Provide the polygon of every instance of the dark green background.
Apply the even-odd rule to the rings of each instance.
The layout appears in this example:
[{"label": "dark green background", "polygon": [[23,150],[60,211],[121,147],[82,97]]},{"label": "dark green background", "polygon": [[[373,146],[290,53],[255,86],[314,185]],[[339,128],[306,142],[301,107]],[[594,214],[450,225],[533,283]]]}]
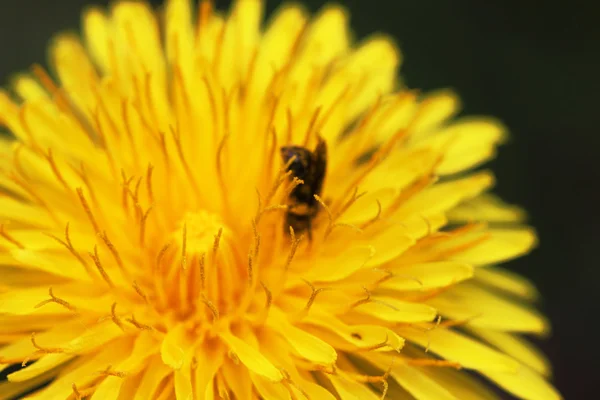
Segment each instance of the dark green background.
[{"label": "dark green background", "polygon": [[[362,1],[354,0],[346,3],[352,14],[352,26],[359,38],[376,31],[388,32],[398,40],[406,57],[402,72],[409,87],[427,89],[454,87],[463,98],[466,114],[492,114],[504,121],[512,130],[512,139],[491,166],[498,174],[497,190],[506,200],[524,205],[530,212],[532,224],[539,230],[542,245],[528,257],[509,264],[511,268],[535,280],[545,298],[541,307],[553,320],[554,332],[552,338],[540,344],[554,363],[556,385],[567,399],[590,399],[595,397],[600,368],[596,329],[600,300],[600,195],[598,191],[600,168],[597,163],[600,147],[600,85],[597,77],[600,72],[600,31],[595,1],[527,1],[409,0]],[[78,28],[80,10],[86,4],[107,4],[107,1],[69,0],[31,0],[5,1],[0,6],[0,85],[5,85],[10,74],[46,59],[45,47],[52,34],[61,30]],[[326,3],[321,0],[306,0],[306,4],[314,10]],[[279,2],[268,1],[268,7],[271,11]],[[225,7],[229,1],[217,2]]]}]

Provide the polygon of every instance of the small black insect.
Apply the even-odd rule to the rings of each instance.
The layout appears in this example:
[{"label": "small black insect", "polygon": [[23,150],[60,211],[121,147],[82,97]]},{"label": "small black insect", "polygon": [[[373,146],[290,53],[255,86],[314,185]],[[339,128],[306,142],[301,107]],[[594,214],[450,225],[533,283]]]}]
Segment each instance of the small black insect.
[{"label": "small black insect", "polygon": [[320,204],[313,196],[320,195],[326,173],[327,161],[327,146],[325,141],[319,137],[317,145],[313,151],[301,146],[285,146],[280,149],[284,165],[289,163],[288,170],[292,172],[292,176],[305,182],[294,188],[290,194],[289,199],[291,203],[286,216],[286,229],[292,226],[295,232],[308,232],[309,239],[311,239],[312,220],[318,213]]}]

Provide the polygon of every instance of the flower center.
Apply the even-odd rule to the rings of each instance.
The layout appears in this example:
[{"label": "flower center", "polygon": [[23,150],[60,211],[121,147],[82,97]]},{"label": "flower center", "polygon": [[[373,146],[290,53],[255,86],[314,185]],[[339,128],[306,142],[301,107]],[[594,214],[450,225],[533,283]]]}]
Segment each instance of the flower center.
[{"label": "flower center", "polygon": [[210,328],[218,320],[231,316],[241,306],[244,295],[248,293],[249,284],[246,258],[243,251],[244,240],[239,238],[222,220],[219,215],[202,210],[186,213],[181,219],[176,228],[168,237],[168,242],[158,252],[156,263],[155,286],[160,301],[159,306],[161,313],[171,316],[174,321],[190,321],[199,327]]},{"label": "flower center", "polygon": [[220,245],[220,240],[223,235],[229,236],[229,231],[224,229],[224,224],[218,215],[210,213],[204,210],[196,212],[188,212],[183,218],[177,231],[174,233],[175,241],[180,249],[185,253],[196,254],[205,254],[212,250],[215,244]]}]

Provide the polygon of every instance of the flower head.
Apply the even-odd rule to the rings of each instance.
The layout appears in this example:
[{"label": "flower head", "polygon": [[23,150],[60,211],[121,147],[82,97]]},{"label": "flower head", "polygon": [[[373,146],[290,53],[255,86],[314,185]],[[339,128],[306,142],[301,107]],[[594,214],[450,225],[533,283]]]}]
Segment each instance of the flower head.
[{"label": "flower head", "polygon": [[21,364],[0,386],[0,398],[18,395],[49,381],[49,385],[31,395],[32,399],[167,399],[313,399],[482,398],[493,395],[468,369],[520,397],[545,400],[560,397],[545,380],[551,371],[545,359],[519,336],[524,333],[546,334],[548,322],[526,304],[537,295],[532,285],[500,268],[489,266],[526,253],[535,243],[535,233],[520,224],[523,212],[485,193],[494,182],[489,172],[467,172],[491,157],[506,133],[502,125],[488,118],[452,120],[459,106],[457,98],[446,90],[425,96],[400,86],[396,78],[401,55],[389,39],[380,35],[355,46],[349,38],[345,11],[329,6],[311,20],[298,5],[284,6],[263,30],[261,0],[238,0],[229,14],[216,13],[210,1],[202,1],[195,12],[188,0],[169,0],[160,15],[140,2],[118,1],[111,10],[89,9],[83,17],[83,40],[73,35],[58,36],[51,45],[52,77],[38,66],[14,79],[13,93],[0,92],[0,121],[13,136],[0,141],[0,341],[0,368]]}]

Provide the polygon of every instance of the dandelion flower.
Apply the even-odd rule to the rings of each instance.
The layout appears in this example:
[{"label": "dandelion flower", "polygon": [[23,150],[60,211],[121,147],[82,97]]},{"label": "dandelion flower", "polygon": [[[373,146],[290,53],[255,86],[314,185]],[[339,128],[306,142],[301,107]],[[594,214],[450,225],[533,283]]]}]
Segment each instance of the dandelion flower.
[{"label": "dandelion flower", "polygon": [[[312,19],[297,5],[283,6],[264,27],[262,23],[262,0],[238,0],[227,15],[215,11],[210,1],[169,0],[160,13],[139,2],[118,1],[109,11],[93,8],[84,12],[82,37],[66,33],[53,39],[50,50],[51,75],[38,65],[15,78],[10,92],[0,91],[0,120],[10,134],[0,141],[0,369],[19,365],[0,386],[1,399],[34,390],[31,399],[397,399],[401,398],[462,399],[494,397],[490,382],[521,398],[546,400],[561,397],[546,381],[551,372],[547,361],[520,336],[548,333],[548,321],[528,305],[538,295],[529,283],[494,265],[527,252],[535,243],[535,234],[522,224],[523,213],[486,193],[494,182],[490,172],[468,172],[491,157],[506,134],[503,126],[490,118],[454,119],[460,102],[447,90],[425,95],[401,87],[396,77],[402,55],[388,37],[376,36],[355,45],[348,32],[346,11],[331,5]],[[319,161],[311,150],[323,142]],[[316,161],[325,177],[314,178]]]}]

